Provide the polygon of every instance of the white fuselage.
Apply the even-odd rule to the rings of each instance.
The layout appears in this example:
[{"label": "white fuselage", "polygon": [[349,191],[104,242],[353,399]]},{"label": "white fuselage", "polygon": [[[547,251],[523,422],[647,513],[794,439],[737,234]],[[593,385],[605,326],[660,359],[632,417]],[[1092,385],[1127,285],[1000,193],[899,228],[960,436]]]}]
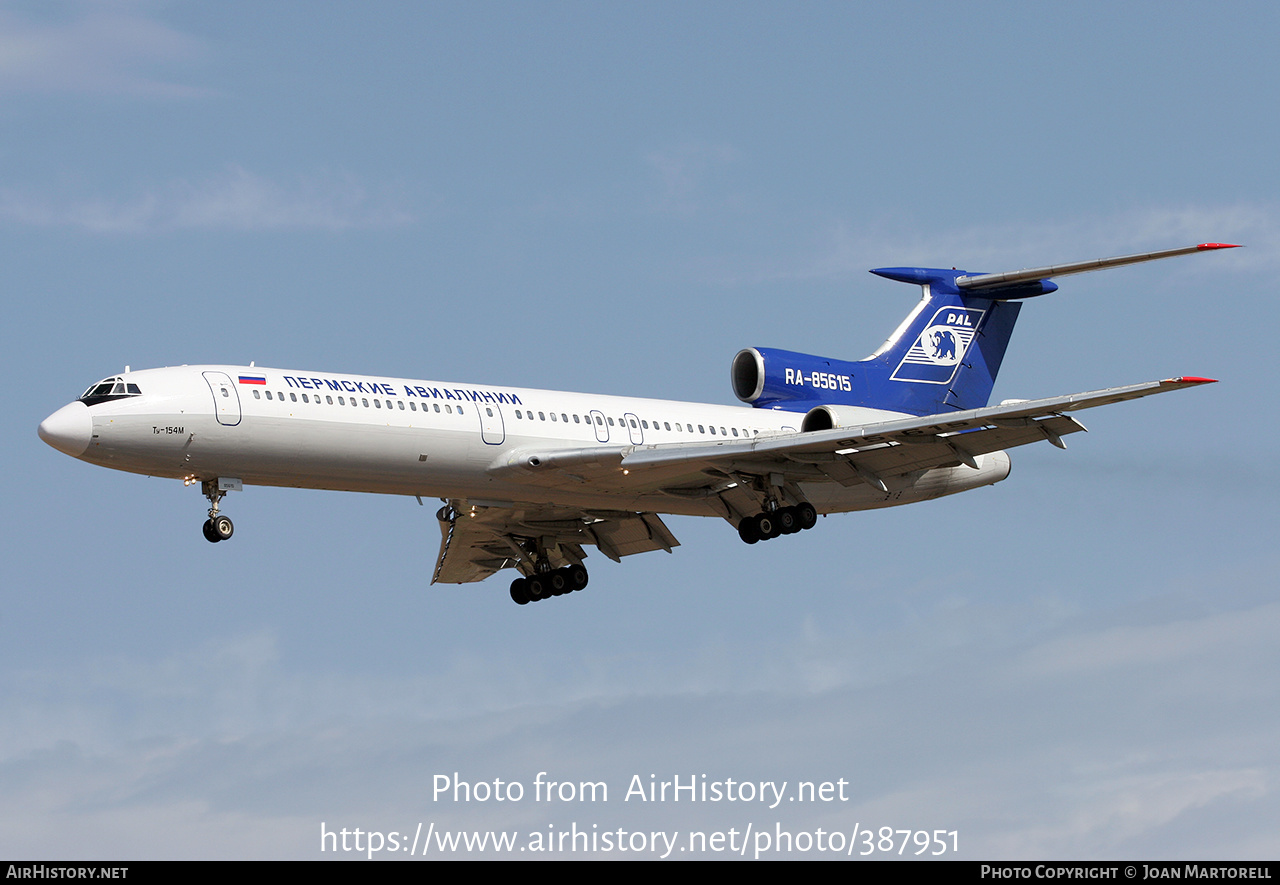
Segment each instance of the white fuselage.
[{"label": "white fuselage", "polygon": [[[571,482],[553,488],[521,482],[521,472],[505,469],[523,452],[725,441],[798,431],[803,414],[745,407],[238,366],[183,366],[122,374],[141,393],[88,406],[77,400],[43,422],[40,435],[61,451],[95,464],[141,474],[181,479],[234,477],[246,484],[397,494],[499,504],[524,503],[698,515],[718,515],[703,499],[671,495],[660,487],[621,490]],[[814,483],[801,485],[818,512],[840,512],[909,503],[996,482],[1008,475],[1008,456],[986,454],[980,470],[943,467],[896,481],[888,494],[867,484]],[[862,408],[859,421],[869,424],[900,417],[899,413]]]}]

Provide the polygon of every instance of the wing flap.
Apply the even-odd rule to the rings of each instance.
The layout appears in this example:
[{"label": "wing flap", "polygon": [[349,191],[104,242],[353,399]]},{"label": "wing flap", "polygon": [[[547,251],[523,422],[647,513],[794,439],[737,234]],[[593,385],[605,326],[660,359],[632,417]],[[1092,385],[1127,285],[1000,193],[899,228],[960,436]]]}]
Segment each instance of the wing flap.
[{"label": "wing flap", "polygon": [[1212,379],[1184,377],[941,415],[910,417],[858,427],[850,427],[807,433],[780,434],[748,440],[639,447],[624,455],[620,465],[634,474],[680,464],[705,470],[728,469],[735,472],[762,475],[775,472],[802,482],[824,477],[851,486],[857,480],[875,483],[875,478],[954,464],[967,464],[979,455],[1042,441],[1061,446],[1061,437],[1086,429],[1066,413],[1203,384]]},{"label": "wing flap", "polygon": [[504,541],[486,528],[471,521],[455,518],[439,520],[442,539],[431,583],[468,583],[481,581],[512,563],[513,553]]},{"label": "wing flap", "polygon": [[616,562],[623,556],[658,550],[670,551],[680,543],[655,513],[639,513],[629,518],[602,520],[584,527],[592,537],[598,549],[605,555]]},{"label": "wing flap", "polygon": [[532,574],[534,563],[541,556],[555,568],[584,560],[583,544],[595,545],[606,556],[616,561],[622,557],[655,550],[670,551],[680,543],[656,514],[623,512],[591,513],[560,508],[532,508],[461,506],[459,501],[441,510],[439,518],[442,539],[432,583],[468,583],[481,581],[504,568],[516,567],[524,574]]}]

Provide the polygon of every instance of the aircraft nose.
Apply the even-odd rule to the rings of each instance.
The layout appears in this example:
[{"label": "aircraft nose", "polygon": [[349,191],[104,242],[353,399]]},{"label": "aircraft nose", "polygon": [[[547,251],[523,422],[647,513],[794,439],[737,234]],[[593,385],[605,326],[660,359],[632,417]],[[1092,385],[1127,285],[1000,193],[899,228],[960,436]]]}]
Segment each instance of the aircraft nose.
[{"label": "aircraft nose", "polygon": [[83,403],[73,402],[61,408],[49,416],[39,425],[38,432],[41,439],[54,448],[73,457],[80,457],[88,448],[92,434],[92,421],[88,408]]}]

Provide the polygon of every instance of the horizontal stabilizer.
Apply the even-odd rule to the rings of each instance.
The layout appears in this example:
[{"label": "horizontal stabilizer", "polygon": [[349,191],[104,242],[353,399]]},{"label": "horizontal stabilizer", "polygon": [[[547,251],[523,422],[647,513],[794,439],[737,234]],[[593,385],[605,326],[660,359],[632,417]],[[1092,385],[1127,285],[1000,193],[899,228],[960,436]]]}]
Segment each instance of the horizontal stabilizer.
[{"label": "horizontal stabilizer", "polygon": [[1238,244],[1205,243],[1197,245],[1148,253],[1143,253],[1006,272],[959,276],[955,278],[956,286],[965,290],[1001,288],[1067,275],[1087,272],[1217,249],[1239,248]]}]

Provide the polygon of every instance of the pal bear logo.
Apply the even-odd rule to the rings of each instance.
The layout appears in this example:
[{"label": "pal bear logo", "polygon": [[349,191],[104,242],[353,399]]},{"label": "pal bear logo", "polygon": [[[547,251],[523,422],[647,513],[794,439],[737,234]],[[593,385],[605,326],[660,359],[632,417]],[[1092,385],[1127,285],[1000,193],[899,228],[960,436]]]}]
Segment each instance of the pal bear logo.
[{"label": "pal bear logo", "polygon": [[972,342],[984,312],[980,310],[954,307],[939,309],[909,349],[892,375],[893,380],[932,383],[946,383],[950,381]]},{"label": "pal bear logo", "polygon": [[931,357],[935,363],[953,364],[957,359],[957,343],[955,334],[946,328],[934,327],[925,336],[932,350]]}]

